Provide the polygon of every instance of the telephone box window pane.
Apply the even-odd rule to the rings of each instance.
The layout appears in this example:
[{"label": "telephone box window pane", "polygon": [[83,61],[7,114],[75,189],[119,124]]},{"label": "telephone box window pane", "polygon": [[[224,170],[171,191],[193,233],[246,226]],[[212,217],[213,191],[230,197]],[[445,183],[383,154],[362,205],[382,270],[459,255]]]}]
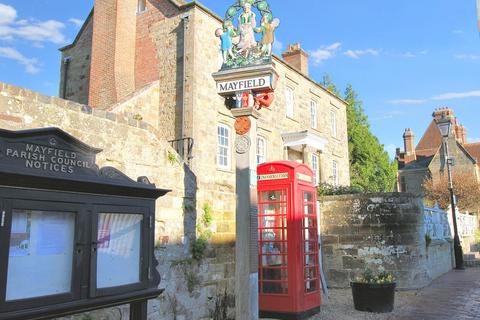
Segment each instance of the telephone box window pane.
[{"label": "telephone box window pane", "polygon": [[262,283],[263,291],[263,293],[272,294],[287,294],[288,292],[288,282],[278,282],[266,281]]},{"label": "telephone box window pane", "polygon": [[7,278],[6,300],[8,301],[40,297],[71,292],[71,286],[73,255],[73,246],[75,230],[75,214],[70,212],[60,212],[29,210],[18,210],[14,209],[12,213],[12,221]]},{"label": "telephone box window pane", "polygon": [[141,228],[143,215],[103,213],[99,215],[98,223],[97,248],[97,288],[106,288],[132,284],[140,282],[140,260],[141,238]]},{"label": "telephone box window pane", "polygon": [[317,281],[315,280],[311,281],[307,281],[305,284],[305,289],[307,293],[312,292],[318,291],[317,290]]}]

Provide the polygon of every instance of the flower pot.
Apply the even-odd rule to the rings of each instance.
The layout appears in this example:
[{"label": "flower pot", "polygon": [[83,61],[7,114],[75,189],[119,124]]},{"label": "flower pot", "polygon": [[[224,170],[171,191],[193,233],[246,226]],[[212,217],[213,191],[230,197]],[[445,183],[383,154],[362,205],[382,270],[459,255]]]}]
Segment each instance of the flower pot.
[{"label": "flower pot", "polygon": [[355,310],[378,313],[383,313],[392,312],[394,308],[394,299],[396,283],[380,284],[373,284],[352,282],[351,285]]}]

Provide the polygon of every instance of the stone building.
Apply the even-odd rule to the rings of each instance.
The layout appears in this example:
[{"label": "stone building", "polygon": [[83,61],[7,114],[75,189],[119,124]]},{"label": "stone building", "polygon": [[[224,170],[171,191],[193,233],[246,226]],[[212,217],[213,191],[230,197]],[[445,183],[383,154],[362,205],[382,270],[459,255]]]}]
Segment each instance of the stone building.
[{"label": "stone building", "polygon": [[422,193],[422,185],[425,179],[431,177],[434,179],[446,170],[443,156],[442,137],[437,125],[437,121],[443,118],[451,119],[452,125],[452,130],[448,142],[449,154],[454,157],[455,161],[454,171],[458,172],[460,171],[472,175],[480,184],[479,167],[478,159],[480,159],[480,143],[468,143],[467,138],[467,129],[460,124],[459,120],[455,117],[452,109],[446,108],[436,110],[433,114],[433,119],[417,145],[415,147],[415,137],[413,131],[408,127],[403,135],[404,141],[404,151],[402,152],[398,148],[396,155],[399,170],[398,174],[397,189],[402,192]]},{"label": "stone building", "polygon": [[[221,64],[220,43],[214,32],[222,23],[220,18],[199,3],[174,0],[98,0],[72,45],[62,48],[61,73],[58,98],[44,96],[22,88],[0,84],[0,127],[12,130],[52,126],[61,128],[92,146],[104,149],[99,164],[116,167],[131,176],[147,176],[160,187],[174,190],[157,203],[156,234],[160,273],[165,293],[148,307],[151,319],[168,319],[174,315],[179,319],[199,319],[208,317],[228,287],[227,298],[233,294],[234,267],[236,183],[233,143],[235,121],[223,98],[218,96],[212,74],[219,70]],[[308,54],[297,44],[289,46],[282,58],[274,57],[275,68],[279,75],[275,101],[270,108],[263,111],[257,125],[258,136],[254,144],[258,163],[287,159],[309,164],[316,173],[317,181],[346,186],[350,184],[347,134],[346,103],[310,78],[308,72]],[[198,233],[198,225],[206,212],[212,215],[210,248],[202,261],[190,264],[190,248]]]}]

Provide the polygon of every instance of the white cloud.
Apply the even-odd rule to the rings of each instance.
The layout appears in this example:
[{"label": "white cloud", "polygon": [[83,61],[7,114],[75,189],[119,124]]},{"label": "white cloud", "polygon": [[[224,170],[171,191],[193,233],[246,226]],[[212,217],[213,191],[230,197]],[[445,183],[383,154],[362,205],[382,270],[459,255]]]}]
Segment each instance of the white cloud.
[{"label": "white cloud", "polygon": [[9,24],[14,22],[17,16],[17,12],[16,11],[13,7],[6,5],[0,3],[0,25],[2,25]]},{"label": "white cloud", "polygon": [[423,99],[403,99],[391,100],[387,102],[390,104],[416,105],[426,103],[430,101],[443,101],[456,99],[471,98],[480,97],[480,90],[472,90],[474,91],[458,92],[449,92],[436,95],[429,98]]},{"label": "white cloud", "polygon": [[313,59],[314,64],[316,65],[320,64],[324,61],[328,60],[334,57],[335,55],[341,47],[341,42],[337,42],[330,45],[320,47],[320,48],[310,52],[310,54]]},{"label": "white cloud", "polygon": [[468,143],[480,143],[480,138],[468,138]]},{"label": "white cloud", "polygon": [[425,99],[398,99],[396,100],[391,100],[387,102],[390,104],[409,104],[414,105],[426,103],[429,100]]},{"label": "white cloud", "polygon": [[70,18],[68,21],[76,26],[80,28],[84,24],[84,20],[74,18]]},{"label": "white cloud", "polygon": [[61,30],[66,26],[63,23],[55,20],[42,21],[21,19],[22,20],[17,20],[17,11],[13,7],[6,5],[0,3],[0,40],[10,40],[21,39],[35,42],[36,44],[44,42],[50,42],[59,45],[66,44],[66,39]]},{"label": "white cloud", "polygon": [[13,60],[20,64],[24,66],[27,73],[34,74],[38,73],[40,70],[38,64],[38,60],[33,58],[28,58],[26,57],[15,49],[10,47],[0,47],[0,57]]},{"label": "white cloud", "polygon": [[416,55],[409,51],[407,52],[405,52],[402,56],[406,58],[415,58],[416,56]]},{"label": "white cloud", "polygon": [[457,59],[464,60],[480,60],[480,55],[472,54],[459,54],[455,55],[456,60]]},{"label": "white cloud", "polygon": [[465,33],[462,31],[464,30],[457,29],[455,30],[453,30],[452,33],[457,35]]},{"label": "white cloud", "polygon": [[376,117],[371,118],[372,121],[378,121],[392,119],[397,118],[400,116],[404,115],[405,113],[404,111],[396,110],[390,110],[392,111],[388,111]]},{"label": "white cloud", "polygon": [[279,41],[281,40],[275,39],[273,46],[273,51],[278,54],[281,54],[284,48],[283,42]]},{"label": "white cloud", "polygon": [[358,50],[348,50],[344,52],[344,55],[354,59],[358,59],[362,56],[367,55],[378,56],[380,52],[380,51],[376,49],[372,49],[368,48],[370,49]]},{"label": "white cloud", "polygon": [[457,99],[475,97],[480,97],[480,90],[474,90],[476,91],[460,92],[455,92],[445,93],[432,97],[431,100],[439,101]]}]

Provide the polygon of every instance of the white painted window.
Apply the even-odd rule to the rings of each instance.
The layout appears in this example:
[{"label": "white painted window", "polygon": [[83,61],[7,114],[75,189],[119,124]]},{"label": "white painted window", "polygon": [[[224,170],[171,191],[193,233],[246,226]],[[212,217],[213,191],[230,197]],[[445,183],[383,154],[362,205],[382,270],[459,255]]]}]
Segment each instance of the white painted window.
[{"label": "white painted window", "polygon": [[332,181],[334,186],[338,186],[339,184],[338,168],[338,164],[336,160],[333,160],[332,167]]},{"label": "white painted window", "polygon": [[311,124],[311,128],[316,129],[317,129],[318,125],[317,106],[317,105],[316,101],[312,100],[310,102],[310,106]]},{"label": "white painted window", "polygon": [[219,124],[218,127],[218,132],[217,134],[218,138],[217,161],[218,167],[222,169],[230,169],[230,153],[231,155],[230,146],[230,129],[227,125]]},{"label": "white painted window", "polygon": [[311,158],[311,162],[312,168],[314,175],[314,184],[316,187],[319,183],[319,158],[317,154],[312,154]]},{"label": "white painted window", "polygon": [[294,109],[295,101],[294,92],[292,88],[288,87],[286,87],[285,95],[286,103],[286,116],[293,119],[294,115]]},{"label": "white painted window", "polygon": [[266,142],[265,138],[261,137],[257,137],[256,152],[256,161],[257,165],[259,165],[266,162]]},{"label": "white painted window", "polygon": [[337,137],[337,116],[336,112],[332,110],[330,113],[331,123],[331,133],[332,137]]},{"label": "white painted window", "polygon": [[146,11],[146,0],[138,0],[137,9],[137,13],[141,13]]}]

